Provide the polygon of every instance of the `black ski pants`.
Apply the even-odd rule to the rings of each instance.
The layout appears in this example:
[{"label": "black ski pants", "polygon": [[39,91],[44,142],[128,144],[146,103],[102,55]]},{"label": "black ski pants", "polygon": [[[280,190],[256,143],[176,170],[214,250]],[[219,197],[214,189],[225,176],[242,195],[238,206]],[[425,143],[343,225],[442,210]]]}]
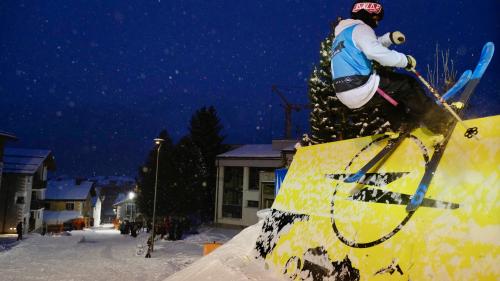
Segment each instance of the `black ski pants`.
[{"label": "black ski pants", "polygon": [[418,127],[421,123],[434,133],[442,133],[445,128],[449,123],[452,116],[436,103],[434,99],[427,95],[422,87],[415,78],[409,75],[394,72],[387,70],[382,70],[378,72],[380,79],[379,88],[383,90],[398,102],[398,106],[394,106],[377,93],[374,96],[367,105],[369,104],[369,107],[382,105],[385,110],[387,108],[386,117],[393,127],[399,128],[403,122],[412,128]]}]

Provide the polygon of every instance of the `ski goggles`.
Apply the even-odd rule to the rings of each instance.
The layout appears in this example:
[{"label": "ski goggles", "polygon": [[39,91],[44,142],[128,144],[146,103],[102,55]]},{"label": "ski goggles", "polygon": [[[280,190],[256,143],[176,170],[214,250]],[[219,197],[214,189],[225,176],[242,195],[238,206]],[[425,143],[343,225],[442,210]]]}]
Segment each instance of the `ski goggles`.
[{"label": "ski goggles", "polygon": [[361,11],[359,10],[364,10],[370,13],[371,14],[381,14],[382,12],[382,5],[377,3],[365,2],[359,2],[361,3],[356,3],[353,7],[352,12],[355,13]]}]

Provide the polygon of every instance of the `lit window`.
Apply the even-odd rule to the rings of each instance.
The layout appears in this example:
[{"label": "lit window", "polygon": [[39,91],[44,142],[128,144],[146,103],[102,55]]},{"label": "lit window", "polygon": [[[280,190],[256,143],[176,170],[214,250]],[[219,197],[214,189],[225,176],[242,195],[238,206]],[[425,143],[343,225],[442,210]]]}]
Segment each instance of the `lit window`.
[{"label": "lit window", "polygon": [[67,202],[66,205],[66,210],[74,210],[74,203],[72,202]]}]

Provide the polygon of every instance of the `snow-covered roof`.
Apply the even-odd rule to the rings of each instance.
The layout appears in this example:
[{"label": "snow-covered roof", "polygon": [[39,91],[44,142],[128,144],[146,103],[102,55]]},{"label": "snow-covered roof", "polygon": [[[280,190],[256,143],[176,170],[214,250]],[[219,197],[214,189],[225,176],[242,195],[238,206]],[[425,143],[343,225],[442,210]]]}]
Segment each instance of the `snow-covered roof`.
[{"label": "snow-covered roof", "polygon": [[65,222],[71,221],[73,219],[78,218],[82,218],[81,212],[77,211],[55,211],[45,210],[43,213],[43,221],[48,224],[61,224]]},{"label": "snow-covered roof", "polygon": [[4,150],[4,156],[3,160],[4,164],[3,172],[6,173],[33,174],[34,174],[47,158],[51,156],[51,150],[32,149],[10,148],[6,147]]},{"label": "snow-covered roof", "polygon": [[76,180],[72,179],[68,180],[54,180],[48,181],[46,193],[45,200],[86,200],[86,199],[94,184],[93,182],[87,181],[82,181],[81,183],[77,184]]},{"label": "snow-covered roof", "polygon": [[130,199],[129,197],[129,193],[119,193],[115,200],[115,203],[114,201],[113,206],[120,205],[124,203],[133,203],[134,201],[134,199]]},{"label": "snow-covered roof", "polygon": [[121,203],[127,200],[127,196],[123,193],[119,193],[116,199],[113,204],[114,205],[120,204]]},{"label": "snow-covered roof", "polygon": [[230,151],[217,155],[217,158],[281,158],[281,150],[277,150],[273,148],[272,144],[247,144]]},{"label": "snow-covered roof", "polygon": [[17,137],[13,134],[8,132],[2,131],[0,129],[0,137],[1,137],[13,140],[17,140]]},{"label": "snow-covered roof", "polygon": [[283,148],[282,151],[287,152],[295,152],[296,150],[296,144],[293,144],[289,145]]},{"label": "snow-covered roof", "polygon": [[119,185],[131,185],[135,184],[135,179],[131,177],[125,176],[95,176],[89,178],[89,181],[95,181],[97,185],[104,186],[112,184]]}]

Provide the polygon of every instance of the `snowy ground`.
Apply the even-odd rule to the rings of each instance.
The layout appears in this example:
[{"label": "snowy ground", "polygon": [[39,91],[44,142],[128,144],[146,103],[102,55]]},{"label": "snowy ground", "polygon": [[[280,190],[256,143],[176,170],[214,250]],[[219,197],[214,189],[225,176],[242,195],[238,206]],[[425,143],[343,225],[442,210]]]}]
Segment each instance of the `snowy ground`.
[{"label": "snowy ground", "polygon": [[[1,238],[0,253],[0,279],[4,281],[25,280],[109,280],[164,280],[171,276],[171,280],[277,280],[268,276],[270,272],[265,271],[261,261],[257,261],[250,255],[260,228],[256,225],[243,230],[240,235],[238,230],[215,228],[201,228],[200,234],[188,236],[184,240],[174,241],[158,241],[151,259],[146,259],[141,251],[146,242],[147,234],[143,232],[136,238],[126,235],[120,235],[118,231],[106,227],[81,231],[72,231],[70,236],[42,236],[30,233],[21,243],[14,242],[14,238]],[[202,259],[203,243],[216,241],[225,243],[222,247]],[[235,239],[225,244],[235,235]],[[192,267],[187,267],[194,263]]]}]

